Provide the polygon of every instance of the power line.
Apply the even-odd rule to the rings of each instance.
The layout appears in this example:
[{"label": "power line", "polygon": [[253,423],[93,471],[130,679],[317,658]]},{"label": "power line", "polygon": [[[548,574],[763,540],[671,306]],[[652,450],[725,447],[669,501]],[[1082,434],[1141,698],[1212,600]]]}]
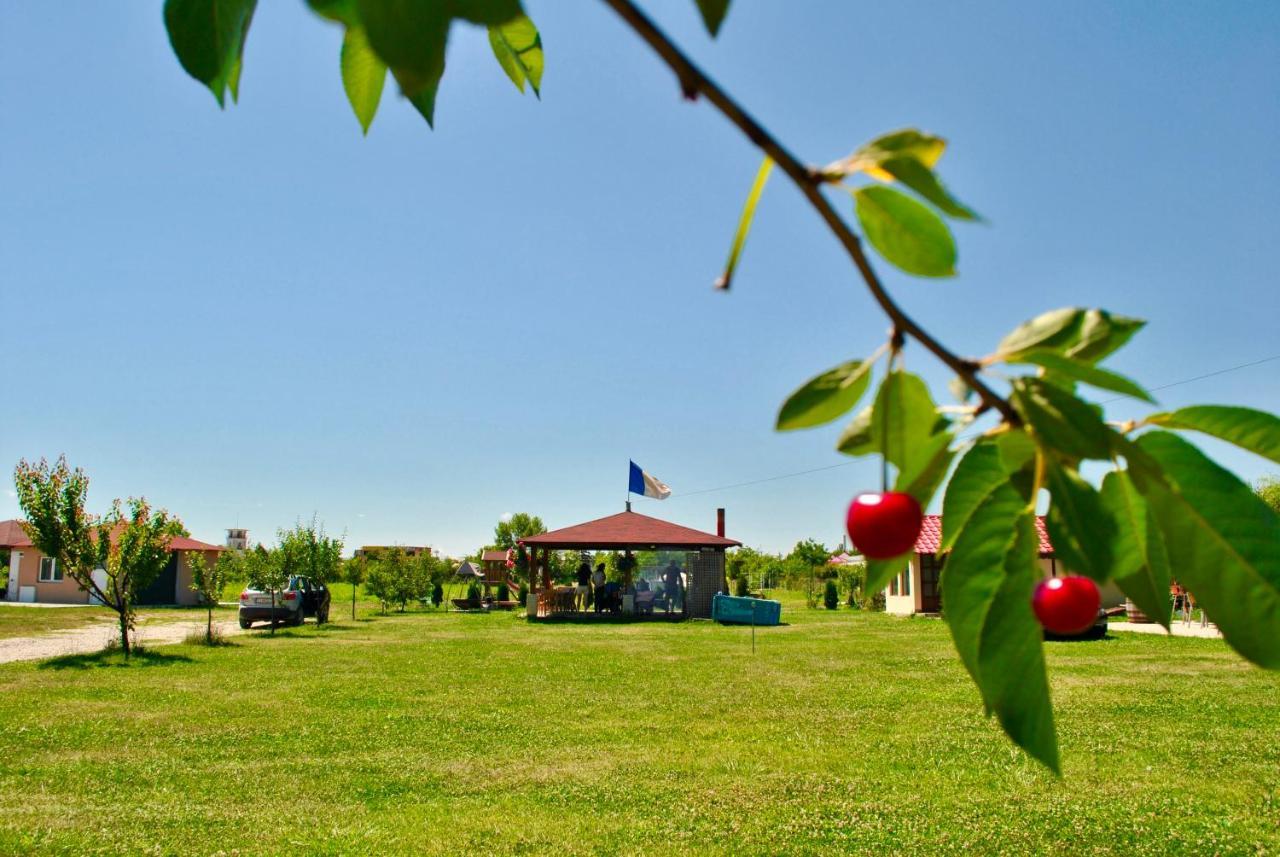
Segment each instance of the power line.
[{"label": "power line", "polygon": [[[674,499],[756,485],[847,467],[859,462],[848,461],[835,464],[789,473],[736,483],[684,492],[673,492],[671,496]],[[1229,367],[1192,377],[1149,388],[1149,392],[1155,392],[1260,365],[1280,359],[1280,354],[1267,357]],[[1104,400],[1098,404],[1109,404],[1127,397],[1119,396]]]}]

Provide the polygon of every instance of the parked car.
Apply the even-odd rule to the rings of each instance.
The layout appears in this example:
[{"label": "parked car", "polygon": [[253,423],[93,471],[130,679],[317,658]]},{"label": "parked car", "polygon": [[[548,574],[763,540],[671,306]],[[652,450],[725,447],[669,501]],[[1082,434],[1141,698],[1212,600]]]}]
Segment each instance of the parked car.
[{"label": "parked car", "polygon": [[272,593],[265,591],[246,588],[240,595],[239,608],[239,623],[241,628],[248,629],[255,622],[261,621],[270,622],[274,619],[277,623],[296,626],[302,624],[308,616],[316,618],[319,623],[328,622],[331,599],[327,586],[304,576],[293,576],[284,590],[275,594],[274,618]]}]

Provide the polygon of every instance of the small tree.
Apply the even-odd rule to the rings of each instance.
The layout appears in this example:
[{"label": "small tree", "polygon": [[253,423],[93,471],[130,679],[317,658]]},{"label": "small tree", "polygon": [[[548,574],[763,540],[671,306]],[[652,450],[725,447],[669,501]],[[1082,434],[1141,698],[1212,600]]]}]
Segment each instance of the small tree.
[{"label": "small tree", "polygon": [[734,584],[734,594],[739,597],[746,597],[749,593],[749,586],[747,578],[744,574],[735,579]]},{"label": "small tree", "polygon": [[388,604],[394,599],[395,589],[393,579],[393,569],[388,567],[387,558],[385,554],[368,564],[367,576],[365,584],[366,592],[378,600],[381,606],[382,613],[386,615]]},{"label": "small tree", "polygon": [[272,611],[271,631],[273,635],[278,623],[276,613],[277,596],[287,585],[290,574],[290,563],[281,550],[269,551],[259,543],[251,551],[246,551],[242,558],[244,575],[249,587],[270,594]]},{"label": "small tree", "polygon": [[442,582],[437,580],[433,583],[431,595],[431,602],[433,606],[438,608],[444,600],[444,590]]},{"label": "small tree", "polygon": [[[338,579],[342,571],[342,559],[343,539],[327,536],[323,525],[314,516],[308,524],[298,522],[292,529],[279,531],[278,536],[280,544],[281,557],[290,561],[290,574],[302,574],[319,584],[327,584]],[[324,614],[318,612],[316,618],[318,624],[324,620]]]},{"label": "small tree", "polygon": [[513,548],[522,538],[543,533],[547,531],[539,516],[518,512],[504,520],[500,520],[495,527],[494,536],[495,540],[494,545],[495,549],[506,550]]},{"label": "small tree", "polygon": [[342,579],[352,587],[352,620],[356,620],[357,600],[357,592],[361,584],[365,582],[369,572],[369,559],[362,554],[345,561],[342,566]]},{"label": "small tree", "polygon": [[[111,511],[96,523],[84,509],[89,479],[80,468],[72,470],[62,456],[51,466],[43,459],[35,465],[22,459],[15,470],[15,484],[20,506],[27,518],[24,528],[33,545],[47,556],[54,558],[80,587],[117,614],[121,635],[121,647],[127,659],[132,652],[131,634],[135,627],[135,596],[153,582],[169,562],[169,545],[173,537],[186,532],[180,521],[161,510],[153,510],[144,498],[130,498],[126,515],[119,500],[113,501]],[[92,575],[98,568],[106,575],[100,586]]]},{"label": "small tree", "polygon": [[839,604],[839,596],[836,582],[832,579],[828,579],[825,584],[824,593],[824,607],[829,610],[836,610]]},{"label": "small tree", "polygon": [[227,561],[221,557],[211,566],[202,551],[186,551],[185,557],[192,574],[191,589],[199,594],[207,609],[206,644],[213,645],[214,640],[212,630],[212,609],[218,603],[233,566],[234,560]]}]

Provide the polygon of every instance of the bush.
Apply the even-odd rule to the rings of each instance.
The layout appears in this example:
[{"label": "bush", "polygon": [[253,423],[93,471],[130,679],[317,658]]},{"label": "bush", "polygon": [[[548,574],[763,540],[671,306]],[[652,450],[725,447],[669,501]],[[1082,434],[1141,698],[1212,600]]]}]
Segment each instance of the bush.
[{"label": "bush", "polygon": [[826,609],[831,610],[837,609],[839,602],[839,596],[836,583],[833,579],[828,579],[825,584],[823,601]]},{"label": "bush", "polygon": [[502,582],[497,586],[496,595],[496,600],[505,602],[510,600],[510,588],[506,582]]},{"label": "bush", "polygon": [[475,602],[481,600],[481,591],[479,585],[473,581],[468,587],[467,594],[467,600]]},{"label": "bush", "polygon": [[439,608],[444,598],[444,590],[442,585],[438,580],[433,586],[430,598],[432,605]]},{"label": "bush", "polygon": [[741,597],[746,597],[749,593],[749,588],[747,580],[745,576],[739,576],[734,583],[734,595]]},{"label": "bush", "polygon": [[529,591],[527,584],[522,583],[519,587],[519,601],[522,605],[527,603]]}]

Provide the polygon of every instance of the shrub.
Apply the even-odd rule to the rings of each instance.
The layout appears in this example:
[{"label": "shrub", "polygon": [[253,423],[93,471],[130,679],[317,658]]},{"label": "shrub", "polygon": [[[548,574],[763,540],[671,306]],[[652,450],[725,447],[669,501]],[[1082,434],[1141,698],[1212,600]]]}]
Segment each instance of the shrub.
[{"label": "shrub", "polygon": [[736,596],[743,597],[749,595],[749,589],[747,580],[745,576],[739,576],[734,583],[734,593]]},{"label": "shrub", "polygon": [[519,587],[519,602],[526,605],[529,592],[529,587],[525,584],[522,583]]},{"label": "shrub", "polygon": [[825,584],[823,601],[826,609],[831,610],[837,609],[839,602],[839,596],[836,583],[833,579],[828,579]]},{"label": "shrub", "polygon": [[444,599],[444,592],[442,584],[437,581],[433,586],[430,598],[432,605],[438,608]]},{"label": "shrub", "polygon": [[481,600],[481,591],[479,585],[473,582],[468,586],[467,595],[467,600],[475,602]]},{"label": "shrub", "polygon": [[506,582],[500,582],[496,591],[496,600],[501,601],[510,601],[510,588]]}]

